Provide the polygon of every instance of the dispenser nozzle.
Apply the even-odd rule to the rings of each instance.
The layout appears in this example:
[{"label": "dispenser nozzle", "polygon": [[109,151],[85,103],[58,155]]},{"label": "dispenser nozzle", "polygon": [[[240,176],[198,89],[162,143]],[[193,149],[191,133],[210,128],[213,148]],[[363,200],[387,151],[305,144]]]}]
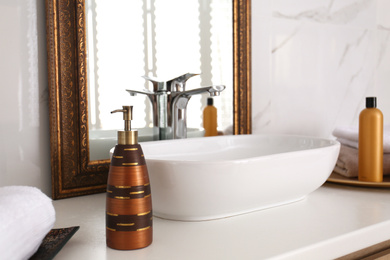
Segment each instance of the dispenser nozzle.
[{"label": "dispenser nozzle", "polygon": [[118,144],[125,145],[137,144],[138,142],[138,133],[136,130],[132,131],[131,128],[131,123],[133,111],[132,112],[133,107],[131,106],[123,106],[123,109],[118,109],[111,112],[112,113],[121,112],[123,113],[124,127],[124,131],[118,131]]},{"label": "dispenser nozzle", "polygon": [[132,117],[133,111],[132,113],[133,106],[123,106],[122,105],[123,109],[118,109],[110,112],[113,113],[122,112],[123,114],[124,126],[124,130],[127,131],[131,131],[131,123]]}]

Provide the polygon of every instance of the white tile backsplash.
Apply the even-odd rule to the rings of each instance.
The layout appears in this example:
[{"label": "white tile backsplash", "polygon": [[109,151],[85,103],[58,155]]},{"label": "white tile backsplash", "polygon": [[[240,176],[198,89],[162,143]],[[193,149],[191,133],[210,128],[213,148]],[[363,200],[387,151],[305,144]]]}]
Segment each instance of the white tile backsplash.
[{"label": "white tile backsplash", "polygon": [[[356,125],[359,113],[364,107],[364,97],[368,95],[378,95],[378,105],[383,112],[388,125],[390,118],[390,18],[388,14],[390,8],[390,1],[386,0],[252,0],[252,32],[253,88],[252,92],[253,116],[253,133],[267,132],[299,134],[329,137],[334,127],[338,125]],[[0,0],[0,78],[1,82],[0,105],[1,112],[0,131],[0,186],[9,185],[31,185],[42,189],[46,194],[50,194],[50,161],[48,121],[45,28],[45,10],[44,1],[26,0]]]}]

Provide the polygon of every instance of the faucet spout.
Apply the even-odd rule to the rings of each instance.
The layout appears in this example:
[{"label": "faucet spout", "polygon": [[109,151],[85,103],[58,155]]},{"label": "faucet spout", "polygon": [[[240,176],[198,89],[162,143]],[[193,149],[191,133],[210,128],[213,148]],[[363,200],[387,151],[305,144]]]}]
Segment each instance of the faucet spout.
[{"label": "faucet spout", "polygon": [[153,92],[146,89],[142,90],[144,91],[130,90],[128,89],[125,91],[129,92],[130,96],[136,96],[138,94],[143,94],[148,96],[153,95],[155,94]]},{"label": "faucet spout", "polygon": [[222,91],[226,88],[224,85],[215,85],[213,86],[203,87],[191,90],[173,93],[177,95],[175,95],[172,103],[172,121],[173,135],[173,139],[178,139],[187,138],[186,112],[186,108],[191,96],[198,94],[207,93],[211,96],[219,96]]},{"label": "faucet spout", "polygon": [[211,96],[219,96],[222,91],[226,88],[224,85],[212,85],[214,86],[203,87],[191,90],[185,91],[178,93],[178,95],[182,96],[186,96],[190,97],[190,96],[198,94],[207,93],[207,91],[210,95]]}]

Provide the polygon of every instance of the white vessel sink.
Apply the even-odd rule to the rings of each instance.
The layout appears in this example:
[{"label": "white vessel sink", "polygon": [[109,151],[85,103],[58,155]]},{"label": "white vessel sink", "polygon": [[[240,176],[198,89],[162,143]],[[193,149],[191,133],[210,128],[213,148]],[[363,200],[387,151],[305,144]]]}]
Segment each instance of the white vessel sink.
[{"label": "white vessel sink", "polygon": [[340,145],[337,141],[306,137],[279,135],[238,135],[188,139],[141,143],[144,152],[151,181],[153,210],[155,216],[176,220],[193,221],[208,220],[232,216],[286,204],[300,200],[323,184],[332,172],[338,156]]},{"label": "white vessel sink", "polygon": [[225,136],[141,143],[144,152],[151,181],[154,216],[176,220],[195,221],[222,218],[290,203],[300,200],[323,184],[332,172],[338,156],[340,145],[337,141],[306,137],[279,135],[243,135],[239,136]]}]

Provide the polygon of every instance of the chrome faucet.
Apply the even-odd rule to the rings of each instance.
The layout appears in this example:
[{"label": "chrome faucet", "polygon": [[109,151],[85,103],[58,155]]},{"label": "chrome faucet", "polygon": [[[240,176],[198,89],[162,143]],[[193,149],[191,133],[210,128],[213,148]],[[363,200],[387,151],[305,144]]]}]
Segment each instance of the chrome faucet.
[{"label": "chrome faucet", "polygon": [[179,139],[187,138],[186,108],[191,96],[204,93],[208,93],[212,96],[219,96],[221,92],[226,88],[222,85],[217,85],[190,90],[185,90],[186,81],[190,78],[199,74],[188,73],[168,81],[160,81],[144,76],[145,79],[151,81],[153,85],[153,91],[147,90],[142,91],[132,90],[127,90],[132,97],[138,94],[143,94],[147,96],[152,104],[153,116],[153,132],[154,140]]}]

